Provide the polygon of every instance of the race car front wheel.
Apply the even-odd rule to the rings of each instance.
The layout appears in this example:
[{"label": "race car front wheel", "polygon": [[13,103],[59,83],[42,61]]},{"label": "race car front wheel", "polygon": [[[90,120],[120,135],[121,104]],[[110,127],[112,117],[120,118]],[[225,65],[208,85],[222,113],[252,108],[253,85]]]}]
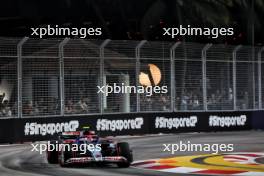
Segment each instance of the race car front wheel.
[{"label": "race car front wheel", "polygon": [[65,152],[63,151],[61,151],[59,155],[59,160],[58,158],[60,166],[62,167],[66,167],[66,162],[65,164],[66,159],[65,156]]},{"label": "race car front wheel", "polygon": [[129,167],[130,165],[133,161],[133,157],[132,152],[130,149],[129,144],[126,142],[120,142],[122,143],[117,143],[117,151],[118,155],[123,157],[127,159],[127,161],[123,162],[117,163],[118,167],[123,168]]}]

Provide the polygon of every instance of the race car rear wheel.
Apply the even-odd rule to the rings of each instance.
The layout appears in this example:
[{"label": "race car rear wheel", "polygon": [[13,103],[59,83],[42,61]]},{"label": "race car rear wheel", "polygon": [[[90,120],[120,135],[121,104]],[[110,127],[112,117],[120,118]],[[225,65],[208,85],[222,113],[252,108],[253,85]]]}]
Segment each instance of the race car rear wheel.
[{"label": "race car rear wheel", "polygon": [[47,160],[49,164],[57,164],[58,162],[58,152],[56,151],[47,151]]},{"label": "race car rear wheel", "polygon": [[[48,149],[46,155],[47,153],[47,159],[48,163],[53,164],[58,164],[58,151],[54,150],[48,151]],[[52,144],[56,144],[56,142],[54,141],[49,142]]]},{"label": "race car rear wheel", "polygon": [[117,163],[118,167],[123,168],[129,167],[132,162],[133,162],[133,158],[132,151],[131,151],[128,143],[126,142],[120,142],[122,143],[117,143],[117,151],[119,156],[122,156],[128,160],[124,162]]}]

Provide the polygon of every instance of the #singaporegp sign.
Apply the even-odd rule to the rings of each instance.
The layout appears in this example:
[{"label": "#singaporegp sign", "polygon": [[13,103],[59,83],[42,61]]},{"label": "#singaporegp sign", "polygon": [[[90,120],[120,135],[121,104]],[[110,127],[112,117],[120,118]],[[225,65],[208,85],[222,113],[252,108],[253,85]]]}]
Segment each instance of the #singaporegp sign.
[{"label": "#singaporegp sign", "polygon": [[161,72],[159,68],[154,64],[148,64],[149,74],[144,72],[140,72],[139,79],[140,84],[143,86],[152,86],[153,83],[155,87],[157,85],[160,83],[161,79]]}]

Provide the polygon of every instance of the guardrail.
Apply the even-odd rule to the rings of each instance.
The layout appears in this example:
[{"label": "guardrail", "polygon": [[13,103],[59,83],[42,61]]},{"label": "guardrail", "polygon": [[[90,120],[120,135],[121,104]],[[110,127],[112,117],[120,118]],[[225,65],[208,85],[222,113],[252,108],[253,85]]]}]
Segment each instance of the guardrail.
[{"label": "guardrail", "polygon": [[80,130],[84,127],[89,126],[91,130],[94,130],[98,133],[103,136],[128,135],[142,135],[147,134],[170,133],[193,132],[203,132],[226,131],[248,130],[257,129],[264,129],[264,111],[237,111],[233,112],[193,112],[171,113],[135,113],[93,116],[79,116],[63,117],[61,116],[49,118],[38,118],[2,119],[0,125],[0,143],[11,143],[18,142],[35,141],[56,139],[59,132]]}]

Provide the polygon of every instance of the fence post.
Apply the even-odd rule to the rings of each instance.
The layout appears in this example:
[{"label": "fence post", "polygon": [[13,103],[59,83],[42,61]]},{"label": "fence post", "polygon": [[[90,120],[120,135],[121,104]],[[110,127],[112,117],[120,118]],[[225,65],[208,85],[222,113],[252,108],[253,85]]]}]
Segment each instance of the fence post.
[{"label": "fence post", "polygon": [[174,112],[175,107],[176,87],[175,89],[176,84],[174,83],[176,83],[175,76],[175,51],[177,47],[182,43],[180,42],[176,42],[170,49],[170,64],[171,64],[170,68],[171,78],[170,77],[171,81],[171,111]]},{"label": "fence post", "polygon": [[[139,81],[140,67],[140,50],[143,45],[147,42],[146,40],[142,40],[136,47],[135,53],[136,55],[136,76],[135,74],[136,78],[136,87],[140,86],[139,85]],[[138,92],[136,92],[136,112],[140,112],[140,94],[139,96]]]},{"label": "fence post", "polygon": [[208,110],[207,103],[207,80],[206,65],[207,50],[213,45],[211,44],[207,44],[203,47],[202,52],[202,83],[203,87],[202,85],[203,89],[203,102],[204,110],[206,111]]},{"label": "fence post", "polygon": [[17,109],[18,114],[18,118],[22,118],[22,73],[23,75],[22,70],[22,47],[25,42],[30,38],[26,37],[25,37],[18,43],[17,48],[17,91],[18,95],[17,104],[18,111]]},{"label": "fence post", "polygon": [[59,81],[60,87],[59,85],[60,91],[60,113],[63,117],[65,110],[65,98],[64,85],[65,87],[64,82],[64,47],[68,42],[70,40],[69,38],[65,38],[59,45],[59,79],[60,83]]},{"label": "fence post", "polygon": [[[106,39],[100,46],[100,66],[99,81],[100,87],[104,86],[103,85],[104,71],[104,50],[107,45],[108,45],[111,40],[110,39]],[[104,97],[102,93],[101,94],[100,92],[99,97],[100,113],[103,114],[104,110]]]},{"label": "fence post", "polygon": [[262,74],[261,76],[262,70],[261,70],[262,68],[262,57],[261,59],[262,55],[263,50],[264,52],[264,47],[263,47],[259,50],[258,55],[258,94],[259,106],[259,110],[262,109]]},{"label": "fence post", "polygon": [[236,79],[236,64],[237,60],[236,59],[237,55],[237,51],[243,46],[241,45],[239,45],[235,47],[232,53],[233,61],[233,109],[236,110],[237,110],[237,94]]}]

